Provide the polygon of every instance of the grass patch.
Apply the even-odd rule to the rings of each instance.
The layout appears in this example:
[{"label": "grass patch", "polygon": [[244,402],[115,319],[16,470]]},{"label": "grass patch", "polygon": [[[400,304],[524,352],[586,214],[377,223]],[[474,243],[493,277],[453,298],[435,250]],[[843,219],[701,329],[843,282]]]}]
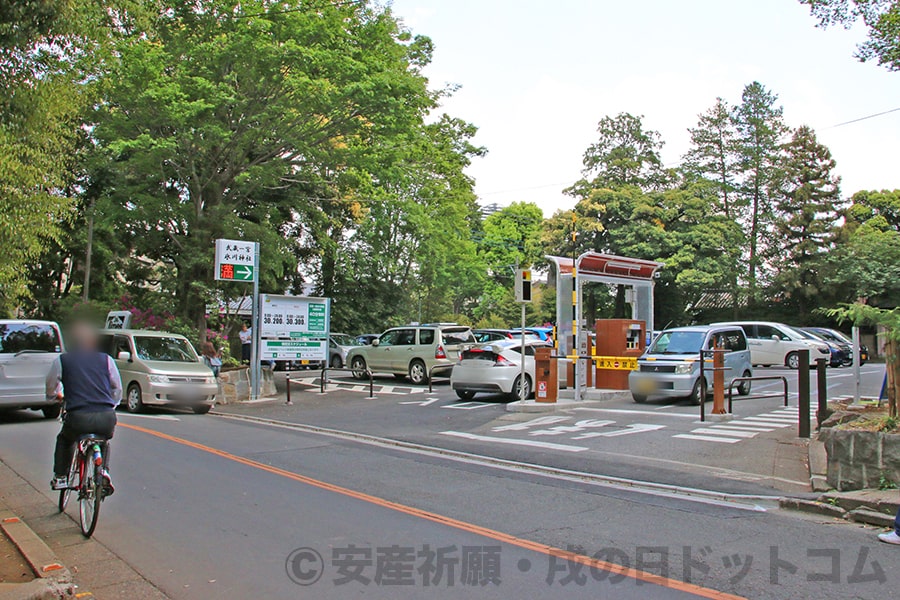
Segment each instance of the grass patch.
[{"label": "grass patch", "polygon": [[839,425],[835,429],[890,433],[898,433],[898,419],[883,415],[877,416],[873,415],[871,416],[864,416],[856,420]]}]

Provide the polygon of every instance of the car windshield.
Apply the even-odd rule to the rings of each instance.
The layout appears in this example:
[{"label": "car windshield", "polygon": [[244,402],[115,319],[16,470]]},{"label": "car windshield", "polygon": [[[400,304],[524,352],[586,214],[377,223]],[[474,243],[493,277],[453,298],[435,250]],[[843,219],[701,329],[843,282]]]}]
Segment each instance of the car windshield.
[{"label": "car windshield", "polygon": [[331,338],[337,345],[344,346],[353,346],[357,345],[356,341],[348,335],[339,334],[337,335],[332,335]]},{"label": "car windshield", "polygon": [[785,327],[788,331],[797,335],[801,339],[806,340],[823,341],[821,337],[816,334],[802,329],[786,326]]},{"label": "car windshield", "polygon": [[852,340],[840,332],[832,330],[816,330],[815,332],[824,338],[829,339],[836,342],[846,344],[852,344]]},{"label": "car windshield", "polygon": [[137,357],[142,360],[177,362],[198,362],[198,357],[185,338],[161,336],[135,336],[134,343]]},{"label": "car windshield", "polygon": [[57,330],[50,325],[42,324],[8,323],[10,324],[0,324],[0,354],[13,354],[25,351],[61,353],[61,346]]},{"label": "car windshield", "polygon": [[705,337],[705,332],[701,331],[664,331],[655,341],[647,353],[652,354],[672,355],[673,354],[699,354],[701,348]]}]

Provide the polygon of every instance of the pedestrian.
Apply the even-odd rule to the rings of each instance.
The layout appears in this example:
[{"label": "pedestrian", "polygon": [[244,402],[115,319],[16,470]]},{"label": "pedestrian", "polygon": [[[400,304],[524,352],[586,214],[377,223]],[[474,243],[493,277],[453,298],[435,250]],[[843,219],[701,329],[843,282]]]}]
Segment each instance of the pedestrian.
[{"label": "pedestrian", "polygon": [[882,542],[894,545],[900,545],[900,510],[899,508],[895,518],[893,531],[883,533],[878,535],[878,539]]},{"label": "pedestrian", "polygon": [[247,323],[243,322],[241,326],[241,330],[239,333],[241,344],[241,359],[242,363],[249,364],[251,359],[252,337],[252,328],[248,327]]},{"label": "pedestrian", "polygon": [[221,369],[222,363],[220,356],[212,342],[208,341],[203,344],[202,351],[202,359],[205,365],[213,371],[215,377],[218,377]]}]

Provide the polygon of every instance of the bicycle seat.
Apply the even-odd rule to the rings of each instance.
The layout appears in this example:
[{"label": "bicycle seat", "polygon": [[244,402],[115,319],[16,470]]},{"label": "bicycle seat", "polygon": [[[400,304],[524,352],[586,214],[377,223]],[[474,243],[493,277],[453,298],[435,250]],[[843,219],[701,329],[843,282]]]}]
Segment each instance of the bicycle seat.
[{"label": "bicycle seat", "polygon": [[79,441],[88,441],[101,442],[105,442],[108,440],[103,436],[98,435],[93,433],[84,434],[78,437]]}]

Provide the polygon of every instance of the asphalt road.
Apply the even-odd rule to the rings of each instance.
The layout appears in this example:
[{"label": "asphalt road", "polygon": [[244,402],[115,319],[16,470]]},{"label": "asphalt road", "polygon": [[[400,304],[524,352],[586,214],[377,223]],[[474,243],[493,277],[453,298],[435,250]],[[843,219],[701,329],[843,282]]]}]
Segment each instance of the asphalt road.
[{"label": "asphalt road", "polygon": [[[104,504],[96,538],[172,598],[392,598],[719,597],[709,589],[750,598],[808,598],[814,585],[816,598],[886,598],[897,588],[897,548],[874,543],[874,529],[736,503],[721,503],[592,484],[575,478],[548,477],[337,437],[230,419],[159,411],[145,416],[121,415],[112,458],[117,493]],[[415,393],[371,401],[327,395],[298,400],[292,410],[326,413],[306,406],[331,401],[330,413],[352,413],[360,422],[382,411],[402,429],[479,427],[482,419],[511,417],[498,405],[468,410],[409,404]],[[27,413],[15,413],[0,420],[0,458],[36,486],[45,489],[56,424]],[[355,567],[366,580],[339,583]],[[444,573],[429,571],[440,547]],[[637,570],[617,573],[609,563]],[[429,587],[422,584],[423,572],[432,576]],[[745,444],[712,443],[717,449]],[[645,434],[621,435],[616,443]],[[601,561],[590,570],[590,555]],[[389,585],[411,578],[412,585]]]}]

